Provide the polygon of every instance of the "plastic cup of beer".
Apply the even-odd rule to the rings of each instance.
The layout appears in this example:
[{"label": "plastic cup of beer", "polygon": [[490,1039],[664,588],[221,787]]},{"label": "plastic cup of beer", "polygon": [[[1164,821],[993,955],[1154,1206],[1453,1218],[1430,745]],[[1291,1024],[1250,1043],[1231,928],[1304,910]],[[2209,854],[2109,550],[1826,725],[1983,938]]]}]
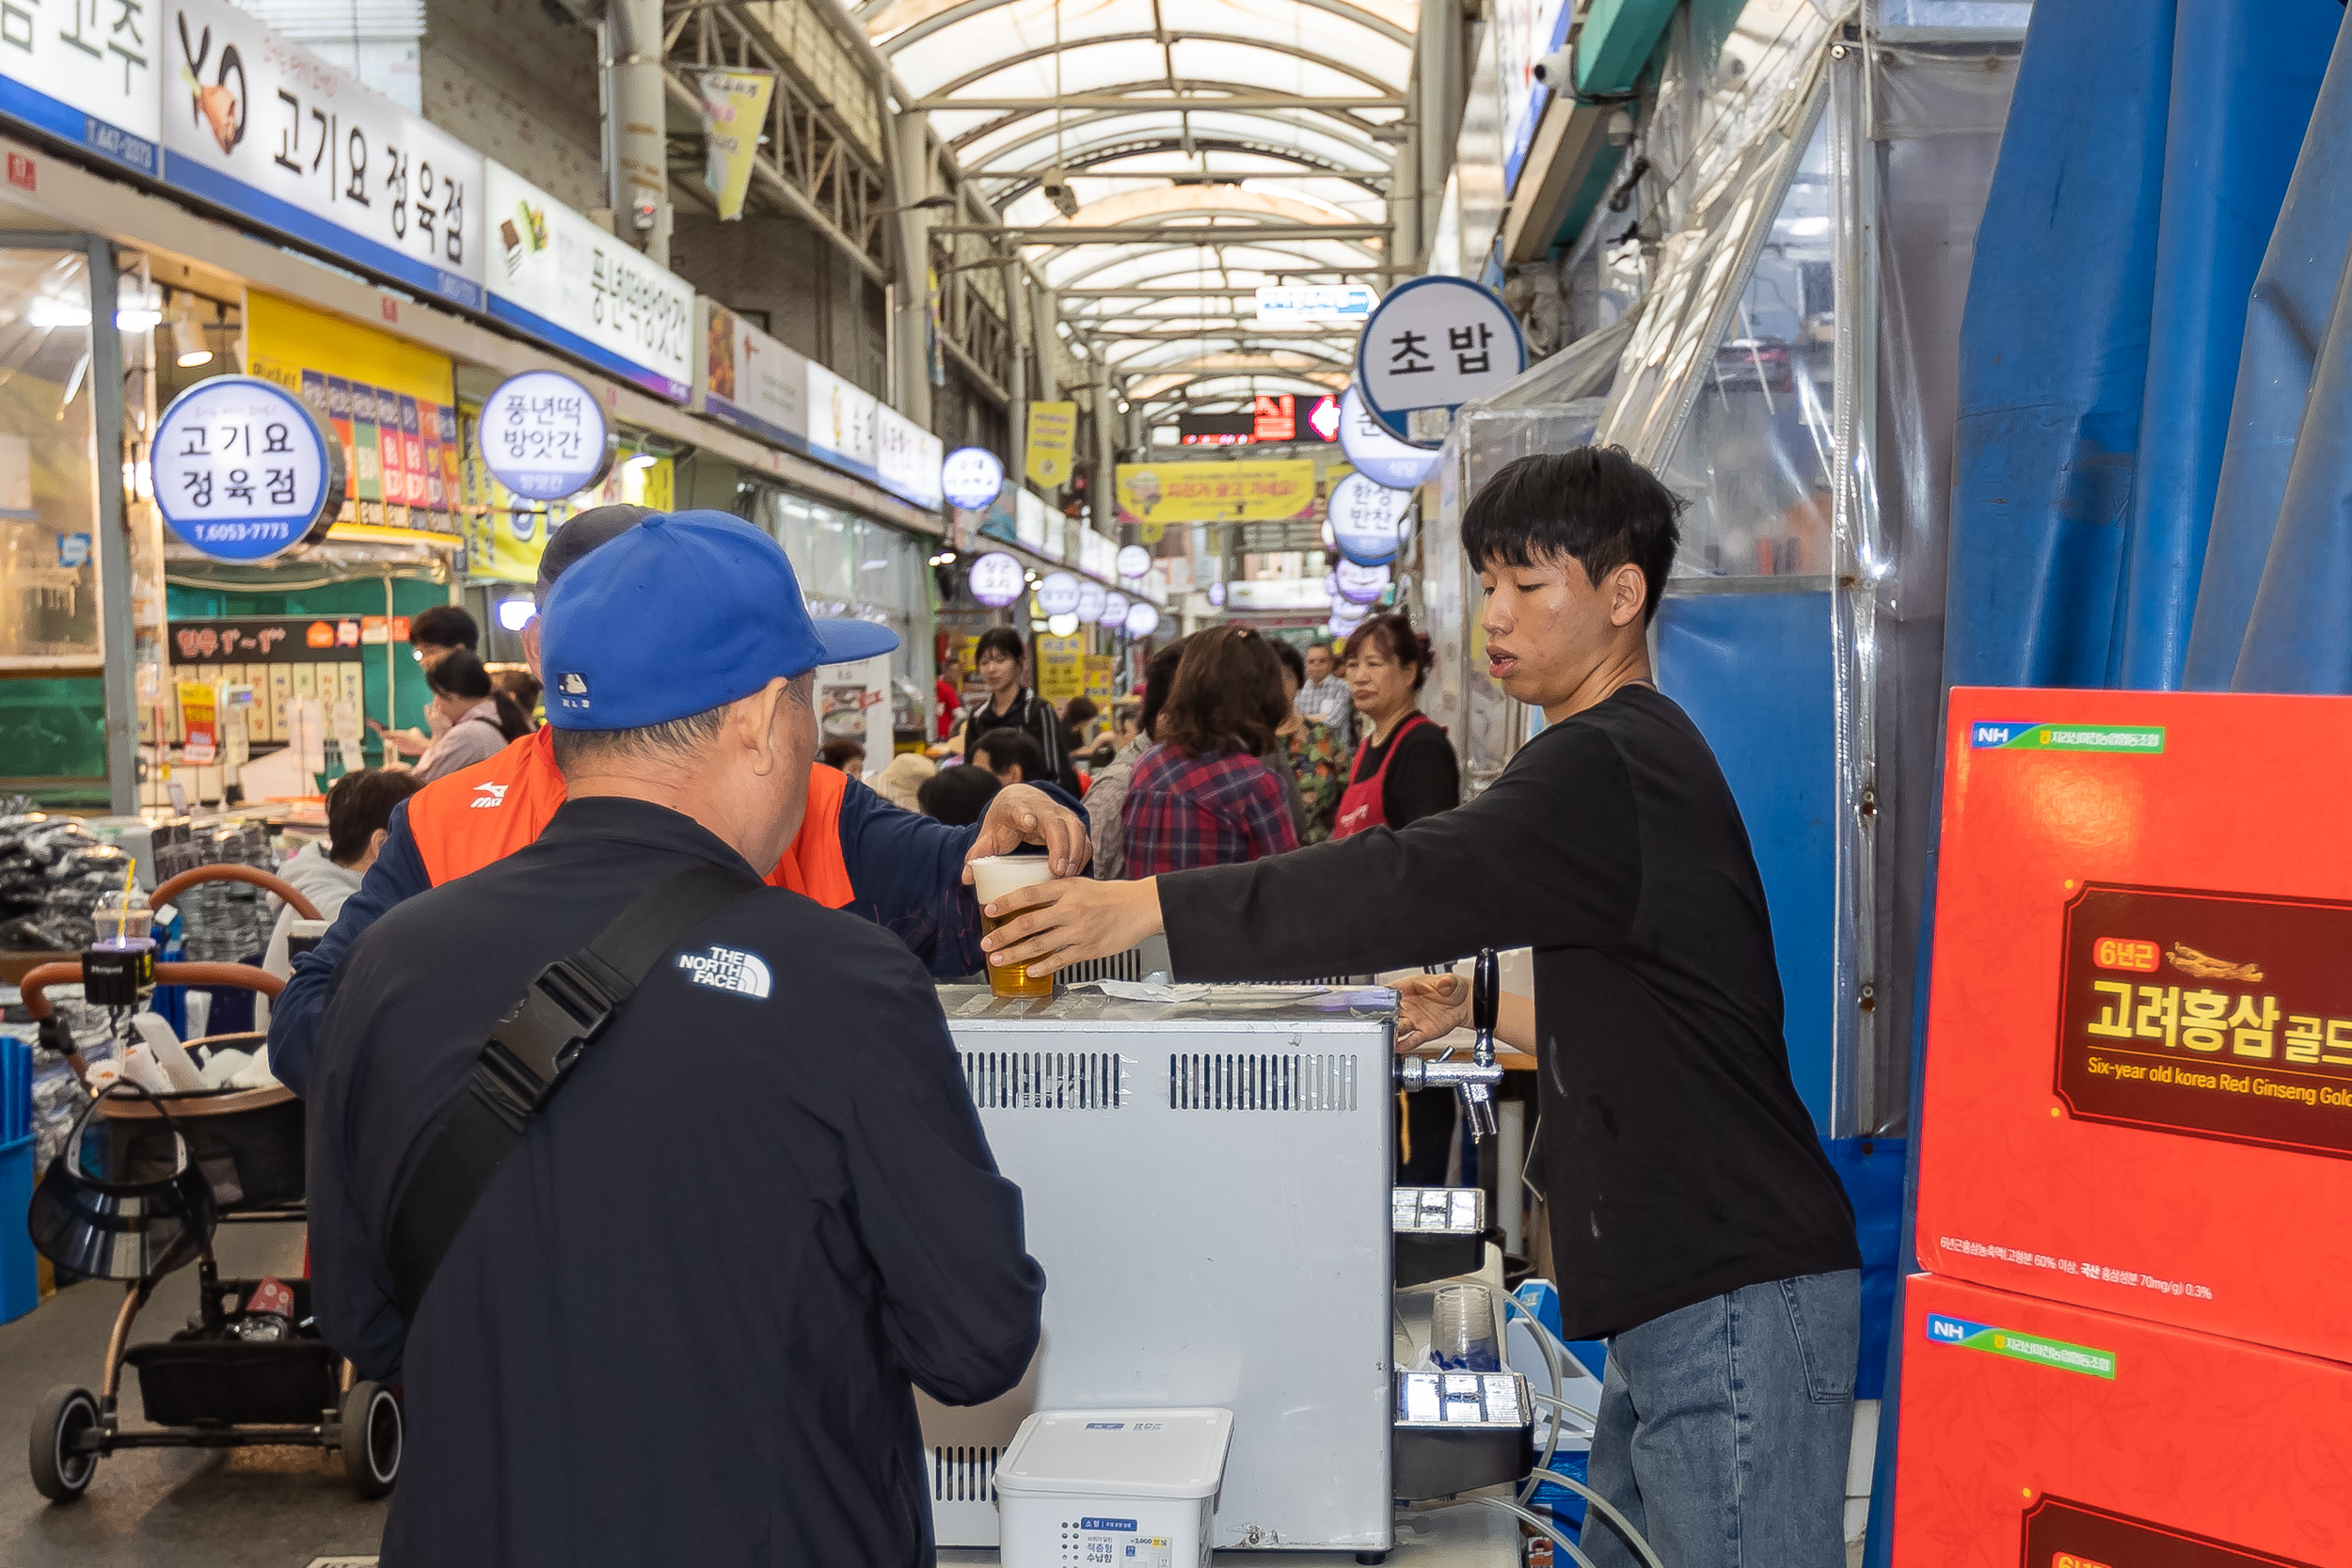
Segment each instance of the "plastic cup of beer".
[{"label": "plastic cup of beer", "polygon": [[[983,908],[1019,889],[1054,879],[1049,860],[1043,855],[982,857],[970,862],[976,895]],[[990,962],[986,967],[993,994],[1006,998],[1049,998],[1056,992],[1053,974],[1031,975],[1025,965],[1005,965]],[[994,932],[1009,917],[992,917],[983,912],[981,921],[983,935]]]}]

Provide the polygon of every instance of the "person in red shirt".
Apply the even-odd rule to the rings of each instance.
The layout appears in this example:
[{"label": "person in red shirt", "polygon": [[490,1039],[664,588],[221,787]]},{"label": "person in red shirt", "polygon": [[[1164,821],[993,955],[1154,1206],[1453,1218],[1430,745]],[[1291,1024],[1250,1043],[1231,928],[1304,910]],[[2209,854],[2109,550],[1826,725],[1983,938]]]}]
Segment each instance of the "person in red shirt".
[{"label": "person in red shirt", "polygon": [[1123,874],[1132,879],[1202,866],[1237,863],[1297,847],[1296,831],[1280,779],[1264,758],[1288,710],[1278,658],[1263,636],[1243,626],[1223,626],[1198,633],[1188,642],[1167,704],[1157,716],[1156,746],[1137,762],[1123,802]]}]

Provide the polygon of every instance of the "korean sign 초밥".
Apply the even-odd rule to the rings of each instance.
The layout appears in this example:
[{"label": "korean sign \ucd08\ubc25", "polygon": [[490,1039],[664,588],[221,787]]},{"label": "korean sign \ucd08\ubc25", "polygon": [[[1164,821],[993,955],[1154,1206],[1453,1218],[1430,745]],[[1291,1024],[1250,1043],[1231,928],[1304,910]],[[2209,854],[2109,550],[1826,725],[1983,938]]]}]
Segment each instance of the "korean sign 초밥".
[{"label": "korean sign \ucd08\ubc25", "polygon": [[298,395],[255,376],[219,376],[199,383],[175,399],[158,422],[151,451],[155,500],[166,523],[180,539],[205,555],[230,562],[267,561],[306,539],[314,526],[330,519],[345,497],[342,450]]},{"label": "korean sign \ucd08\ubc25", "polygon": [[427,294],[475,309],[483,306],[483,160],[472,149],[361,85],[223,0],[167,0],[157,33],[164,52],[162,129],[166,182],[236,214],[395,278]]},{"label": "korean sign \ucd08\ubc25", "polygon": [[15,0],[0,10],[0,113],[97,152],[146,176],[157,175],[163,101],[158,56],[164,54],[165,38],[157,8],[144,0],[65,0],[65,4]]},{"label": "korean sign \ucd08\ubc25", "polygon": [[482,181],[490,247],[496,254],[486,272],[490,313],[596,366],[670,400],[683,404],[691,397],[693,368],[689,347],[694,316],[692,287],[505,167],[486,161]]},{"label": "korean sign \ucd08\ubc25", "polygon": [[[1493,292],[1461,277],[1423,276],[1396,287],[1378,305],[1358,341],[1356,375],[1366,407],[1391,433],[1418,446],[1441,446],[1452,409],[1496,391],[1524,371],[1527,362],[1524,338],[1514,315]],[[1415,421],[1407,417],[1425,410],[1437,417]]]}]

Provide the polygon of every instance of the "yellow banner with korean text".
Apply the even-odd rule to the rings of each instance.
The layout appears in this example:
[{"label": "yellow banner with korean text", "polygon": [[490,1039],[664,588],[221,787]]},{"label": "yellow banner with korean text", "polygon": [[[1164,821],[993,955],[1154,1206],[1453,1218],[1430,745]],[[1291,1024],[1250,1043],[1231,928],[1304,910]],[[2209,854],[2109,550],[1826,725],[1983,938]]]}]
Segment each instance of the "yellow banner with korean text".
[{"label": "yellow banner with korean text", "polygon": [[1152,527],[1173,523],[1266,521],[1312,516],[1318,499],[1315,467],[1311,459],[1256,462],[1204,461],[1118,466],[1116,472],[1116,507],[1120,523]]},{"label": "yellow banner with korean text", "polygon": [[1048,486],[1061,486],[1071,479],[1077,419],[1077,404],[1073,402],[1034,402],[1028,404],[1025,467],[1025,477],[1032,483]]},{"label": "yellow banner with korean text", "polygon": [[348,490],[340,521],[459,532],[455,496],[459,446],[452,359],[394,336],[258,291],[248,291],[246,308],[246,372],[292,390],[310,404],[343,447]]}]

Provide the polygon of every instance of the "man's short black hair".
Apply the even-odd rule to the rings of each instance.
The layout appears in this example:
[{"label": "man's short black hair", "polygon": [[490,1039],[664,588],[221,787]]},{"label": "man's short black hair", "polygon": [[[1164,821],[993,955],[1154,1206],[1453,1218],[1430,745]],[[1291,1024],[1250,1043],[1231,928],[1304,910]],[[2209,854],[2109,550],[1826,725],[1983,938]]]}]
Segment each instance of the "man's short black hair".
[{"label": "man's short black hair", "polygon": [[1480,571],[1498,564],[1525,567],[1565,555],[1576,559],[1595,586],[1628,562],[1642,568],[1645,582],[1645,626],[1654,617],[1681,539],[1677,519],[1683,502],[1621,447],[1587,447],[1521,457],[1504,466],[1473,496],[1464,513],[1461,534],[1465,552]]},{"label": "man's short black hair", "polygon": [[986,768],[968,764],[943,768],[931,778],[924,782],[917,790],[918,811],[948,826],[970,826],[982,820],[990,801],[1001,787],[1000,783]]},{"label": "man's short black hair", "polygon": [[457,605],[443,604],[430,607],[411,618],[409,630],[411,644],[451,648],[478,649],[479,628],[472,616]]},{"label": "man's short black hair", "polygon": [[375,831],[387,829],[394,807],[422,786],[422,782],[412,769],[376,768],[347,773],[335,781],[326,799],[329,834],[326,854],[334,863],[348,866],[365,855]]},{"label": "man's short black hair", "polygon": [[1023,782],[1032,783],[1054,777],[1042,749],[1034,737],[1023,731],[1008,726],[1002,726],[984,732],[973,743],[973,757],[990,770],[1000,774],[1015,765],[1021,767]]}]

